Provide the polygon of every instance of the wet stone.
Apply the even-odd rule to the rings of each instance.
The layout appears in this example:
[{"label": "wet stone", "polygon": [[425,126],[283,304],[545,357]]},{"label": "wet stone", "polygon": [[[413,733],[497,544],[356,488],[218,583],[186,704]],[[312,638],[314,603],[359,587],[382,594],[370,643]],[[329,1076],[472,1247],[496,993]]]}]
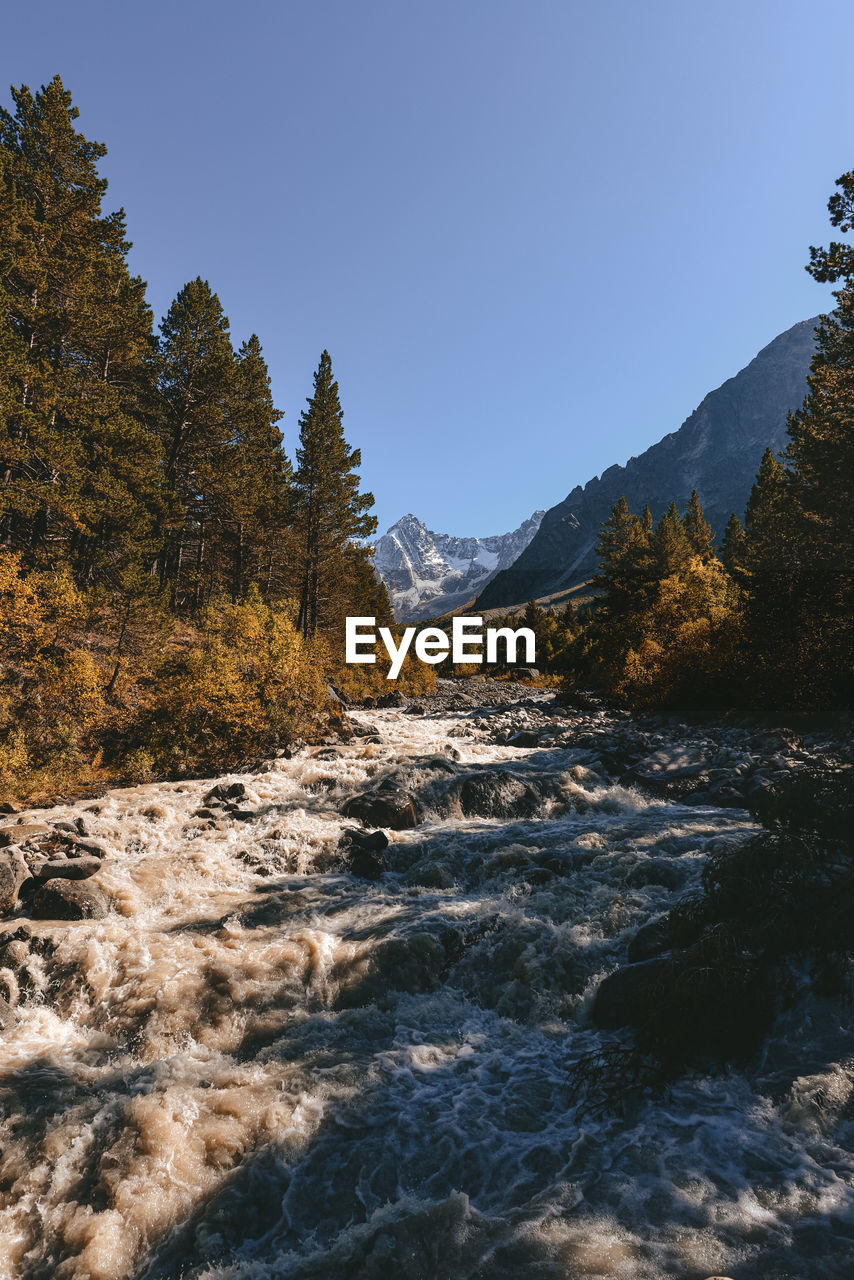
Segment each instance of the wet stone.
[{"label": "wet stone", "polygon": [[368,825],[393,829],[405,829],[414,827],[419,823],[414,800],[408,791],[401,788],[389,788],[355,795],[346,801],[341,810],[342,814],[346,817],[354,818]]},{"label": "wet stone", "polygon": [[382,830],[367,832],[354,828],[344,830],[339,841],[339,848],[348,856],[348,868],[352,874],[365,879],[375,879],[389,869],[389,862],[385,852],[389,843],[388,838]]},{"label": "wet stone", "polygon": [[87,855],[66,859],[52,858],[43,863],[34,873],[37,879],[45,881],[55,878],[74,880],[85,880],[97,874],[101,868],[101,863],[98,858]]},{"label": "wet stone", "polygon": [[462,781],[457,792],[461,809],[466,816],[475,816],[505,818],[534,816],[538,811],[541,800],[539,792],[533,785],[505,772],[496,770],[469,776]]},{"label": "wet stone", "polygon": [[96,887],[82,882],[56,878],[42,883],[33,899],[33,915],[35,919],[54,920],[76,920],[99,919],[107,915],[109,908],[109,900],[104,892]]},{"label": "wet stone", "polygon": [[670,932],[669,919],[666,914],[654,920],[650,921],[639,929],[630,943],[628,949],[628,959],[630,964],[645,961],[658,956],[670,947]]},{"label": "wet stone", "polygon": [[52,829],[48,825],[41,823],[24,823],[0,829],[0,847],[7,847],[11,845],[20,845],[32,840],[45,838],[51,835]]},{"label": "wet stone", "polygon": [[219,783],[204,795],[203,800],[204,804],[231,802],[243,799],[246,795],[246,786],[242,783],[236,782],[231,784]]},{"label": "wet stone", "polygon": [[378,731],[375,725],[366,725],[356,722],[353,727],[354,736],[358,738],[368,738],[377,735]]},{"label": "wet stone", "polygon": [[19,849],[6,849],[0,855],[0,913],[7,914],[13,910],[17,902],[21,888],[31,877],[30,868]]}]

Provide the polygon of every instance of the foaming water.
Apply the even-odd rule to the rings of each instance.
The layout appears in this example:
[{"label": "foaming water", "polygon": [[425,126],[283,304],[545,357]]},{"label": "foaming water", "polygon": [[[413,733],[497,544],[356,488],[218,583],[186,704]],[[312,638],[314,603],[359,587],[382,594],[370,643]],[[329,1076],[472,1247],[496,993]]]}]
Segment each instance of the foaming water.
[{"label": "foaming water", "polygon": [[[416,718],[391,711],[360,715],[378,727],[381,743],[354,742],[320,753],[311,748],[247,777],[239,814],[219,821],[198,815],[211,781],[116,790],[98,806],[69,806],[51,818],[83,818],[105,855],[100,879],[115,905],[104,921],[32,926],[56,948],[33,951],[24,974],[5,971],[17,1014],[1,1042],[0,1274],[66,1280],[177,1277],[217,1280],[273,1280],[277,1277],[627,1277],[843,1277],[854,1273],[854,1048],[833,1005],[815,1002],[809,1020],[785,1019],[753,1073],[693,1078],[595,1117],[578,1105],[572,1068],[584,1055],[622,1040],[593,1029],[587,1011],[598,980],[618,964],[635,929],[697,884],[707,854],[753,830],[745,812],[656,801],[597,776],[582,749],[524,751],[491,743],[476,712]],[[348,875],[338,852],[344,798],[388,778],[418,794],[423,821],[412,831],[391,833],[390,871],[372,883]]]}]

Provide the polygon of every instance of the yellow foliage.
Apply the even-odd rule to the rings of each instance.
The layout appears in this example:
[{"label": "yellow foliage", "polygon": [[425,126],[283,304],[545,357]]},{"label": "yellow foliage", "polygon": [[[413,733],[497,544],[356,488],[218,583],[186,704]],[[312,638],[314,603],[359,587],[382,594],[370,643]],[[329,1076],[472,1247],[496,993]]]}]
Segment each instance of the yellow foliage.
[{"label": "yellow foliage", "polygon": [[143,745],[157,770],[184,771],[231,762],[237,763],[308,731],[318,720],[326,704],[325,655],[319,643],[305,639],[296,631],[288,609],[271,609],[254,593],[244,602],[212,605],[185,645],[170,650],[152,674],[150,695],[125,726],[120,742]]},{"label": "yellow foliage", "polygon": [[730,577],[716,558],[705,562],[696,556],[682,572],[662,579],[657,593],[644,612],[631,618],[635,639],[611,674],[611,690],[639,707],[678,700],[707,701],[721,682],[731,678],[740,625],[738,602]]}]

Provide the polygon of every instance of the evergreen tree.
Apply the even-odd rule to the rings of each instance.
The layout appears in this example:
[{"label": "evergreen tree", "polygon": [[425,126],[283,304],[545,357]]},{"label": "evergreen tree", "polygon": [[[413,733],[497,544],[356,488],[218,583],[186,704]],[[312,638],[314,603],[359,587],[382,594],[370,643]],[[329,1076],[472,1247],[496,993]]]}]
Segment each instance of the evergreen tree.
[{"label": "evergreen tree", "polygon": [[178,517],[167,529],[160,558],[160,581],[170,583],[174,607],[199,607],[213,588],[211,569],[228,508],[227,495],[230,482],[226,462],[232,441],[230,413],[235,371],[235,357],[230,338],[228,320],[207,281],[198,278],[186,284],[175,299],[161,325],[160,360],[160,430],[164,446],[166,483],[181,505]]},{"label": "evergreen tree", "polygon": [[686,510],[683,519],[683,526],[694,554],[698,556],[706,563],[712,558],[714,535],[705,515],[696,490],[694,490],[686,506]]},{"label": "evergreen tree", "polygon": [[594,579],[594,584],[602,593],[604,606],[612,618],[635,608],[638,585],[638,563],[649,546],[649,536],[638,517],[631,512],[625,496],[621,496],[602,527],[597,548],[599,558],[600,572]]},{"label": "evergreen tree", "polygon": [[338,385],[333,378],[330,354],[324,350],[314,377],[314,392],[300,418],[300,440],[296,455],[295,504],[300,580],[299,628],[306,637],[338,620],[347,602],[348,549],[356,539],[369,537],[376,530],[377,519],[367,513],[373,505],[373,495],[359,493],[360,450],[350,448],[344,439]]},{"label": "evergreen tree", "polygon": [[[790,417],[787,449],[790,541],[788,551],[790,572],[797,582],[801,605],[801,642],[811,653],[811,677],[818,697],[837,701],[854,699],[854,445],[854,246],[835,240],[826,249],[811,247],[808,271],[817,281],[835,283],[835,311],[821,317],[815,354],[808,379],[809,392],[801,409]],[[831,224],[844,234],[854,232],[854,170],[842,175],[828,203]]]},{"label": "evergreen tree", "polygon": [[674,500],[663,514],[656,528],[654,538],[654,554],[658,578],[663,578],[679,573],[686,568],[694,552],[693,548]]},{"label": "evergreen tree", "polygon": [[54,564],[71,559],[80,581],[117,580],[150,543],[156,521],[162,517],[163,500],[158,441],[146,424],[144,410],[150,386],[151,320],[142,281],[129,275],[123,211],[103,216],[100,209],[107,182],[98,176],[97,163],[106,150],[75,130],[76,109],[58,76],[34,95],[26,86],[12,90],[16,112],[0,111],[0,473],[2,489],[0,536],[5,547],[21,549],[28,564]]},{"label": "evergreen tree", "polygon": [[742,581],[746,595],[746,635],[753,681],[757,692],[763,700],[775,699],[791,678],[781,674],[790,668],[797,627],[798,591],[792,576],[790,528],[792,512],[786,470],[770,449],[766,449],[746,507]]},{"label": "evergreen tree", "polygon": [[641,525],[642,531],[650,546],[652,545],[654,530],[654,523],[652,513],[648,502],[644,507],[641,516]]},{"label": "evergreen tree", "polygon": [[720,550],[720,559],[729,574],[733,576],[743,569],[745,564],[746,542],[746,532],[743,524],[737,514],[733,512],[726,526]]},{"label": "evergreen tree", "polygon": [[240,347],[234,371],[230,411],[232,434],[225,466],[229,484],[228,517],[232,538],[231,593],[234,600],[244,597],[250,583],[254,582],[265,595],[284,594],[287,588],[289,563],[293,551],[290,527],[292,468],[283,448],[281,436],[276,424],[283,415],[273,404],[268,371],[257,336],[253,335]]}]

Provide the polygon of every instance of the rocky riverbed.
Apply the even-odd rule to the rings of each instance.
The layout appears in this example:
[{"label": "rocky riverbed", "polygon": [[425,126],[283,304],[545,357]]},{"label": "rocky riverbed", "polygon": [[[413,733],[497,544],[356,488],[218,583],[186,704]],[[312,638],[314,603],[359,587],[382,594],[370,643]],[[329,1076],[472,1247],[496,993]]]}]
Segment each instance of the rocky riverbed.
[{"label": "rocky riverbed", "polygon": [[114,790],[101,799],[0,817],[0,1096],[0,1275],[66,1280],[398,1277],[424,1280],[544,1277],[826,1278],[854,1275],[854,1042],[844,1004],[814,995],[780,1016],[762,1053],[741,1072],[687,1075],[665,1092],[645,1089],[590,1107],[583,1066],[632,1043],[622,1017],[596,1014],[602,980],[650,955],[655,920],[698,885],[706,856],[745,841],[756,828],[744,806],[804,767],[846,754],[838,736],[748,725],[689,726],[666,718],[631,720],[594,703],[563,708],[548,691],[469,680],[408,705],[350,710],[340,737],[224,778]]}]

